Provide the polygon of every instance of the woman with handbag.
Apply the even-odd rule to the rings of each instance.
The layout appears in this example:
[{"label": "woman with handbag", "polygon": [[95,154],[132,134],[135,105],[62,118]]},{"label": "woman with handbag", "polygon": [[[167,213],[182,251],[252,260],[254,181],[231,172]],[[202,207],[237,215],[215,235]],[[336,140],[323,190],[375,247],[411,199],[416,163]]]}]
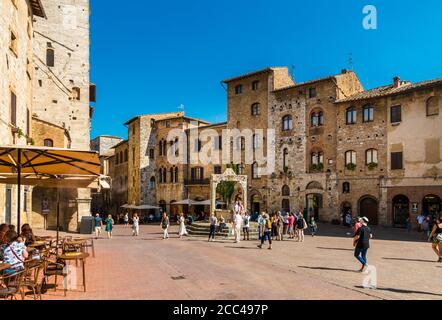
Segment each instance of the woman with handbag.
[{"label": "woman with handbag", "polygon": [[441,263],[442,261],[442,213],[439,213],[438,219],[436,221],[434,225],[431,233],[428,239],[429,242],[432,241],[432,247],[434,251],[438,256],[438,262]]}]

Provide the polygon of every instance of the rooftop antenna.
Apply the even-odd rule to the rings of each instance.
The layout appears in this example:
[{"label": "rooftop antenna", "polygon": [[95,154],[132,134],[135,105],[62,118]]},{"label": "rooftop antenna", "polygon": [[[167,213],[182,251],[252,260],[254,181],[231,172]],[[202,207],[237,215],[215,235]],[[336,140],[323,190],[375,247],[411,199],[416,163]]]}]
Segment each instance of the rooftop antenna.
[{"label": "rooftop antenna", "polygon": [[182,104],[181,103],[178,107],[179,110],[183,112],[185,111],[185,106]]},{"label": "rooftop antenna", "polygon": [[295,69],[297,67],[293,64],[292,63],[291,70],[291,77],[293,81],[294,83],[295,81]]},{"label": "rooftop antenna", "polygon": [[349,62],[349,69],[350,71],[354,71],[353,66],[353,56],[351,51],[349,54],[348,64]]}]

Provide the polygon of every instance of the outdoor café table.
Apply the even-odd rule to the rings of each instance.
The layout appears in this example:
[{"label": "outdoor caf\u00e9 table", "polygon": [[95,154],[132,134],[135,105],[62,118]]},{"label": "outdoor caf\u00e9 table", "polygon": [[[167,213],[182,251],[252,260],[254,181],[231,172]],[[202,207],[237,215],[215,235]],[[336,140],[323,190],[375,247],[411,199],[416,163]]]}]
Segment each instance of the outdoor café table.
[{"label": "outdoor caf\u00e9 table", "polygon": [[86,282],[85,265],[85,261],[89,256],[89,254],[88,253],[80,252],[69,252],[71,253],[66,253],[59,256],[59,258],[64,260],[67,261],[71,261],[75,260],[76,261],[80,260],[82,263],[83,282],[84,292],[86,292]]},{"label": "outdoor caf\u00e9 table", "polygon": [[38,248],[36,249],[46,247],[47,244],[49,244],[45,241],[35,241],[35,242],[27,246],[29,248]]},{"label": "outdoor caf\u00e9 table", "polygon": [[92,254],[95,259],[94,241],[94,239],[93,237],[89,237],[87,238],[75,238],[72,240],[77,241],[83,241],[82,247],[87,251],[84,252],[88,252],[88,249],[86,248],[91,247],[92,249]]}]

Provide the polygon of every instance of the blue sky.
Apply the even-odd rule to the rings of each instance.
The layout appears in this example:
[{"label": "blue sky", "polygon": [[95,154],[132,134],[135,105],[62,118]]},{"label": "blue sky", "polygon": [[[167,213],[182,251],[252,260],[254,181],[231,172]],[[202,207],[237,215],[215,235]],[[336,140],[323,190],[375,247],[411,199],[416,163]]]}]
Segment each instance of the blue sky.
[{"label": "blue sky", "polygon": [[[226,94],[219,82],[224,79],[270,66],[295,66],[295,80],[299,82],[339,73],[341,69],[349,67],[349,53],[353,58],[353,67],[366,89],[390,83],[396,74],[405,80],[417,81],[442,77],[442,0],[415,1],[411,0],[318,0],[314,1],[280,0],[177,0],[155,1],[135,0],[124,2],[113,0],[91,0],[91,80],[97,84],[97,101],[92,126],[92,137],[103,134],[108,134],[126,137],[127,133],[123,123],[135,115],[178,110],[179,105],[183,103],[187,115],[205,119],[214,123],[226,120]],[[378,12],[378,30],[364,30],[362,8],[367,5],[375,5]]]}]

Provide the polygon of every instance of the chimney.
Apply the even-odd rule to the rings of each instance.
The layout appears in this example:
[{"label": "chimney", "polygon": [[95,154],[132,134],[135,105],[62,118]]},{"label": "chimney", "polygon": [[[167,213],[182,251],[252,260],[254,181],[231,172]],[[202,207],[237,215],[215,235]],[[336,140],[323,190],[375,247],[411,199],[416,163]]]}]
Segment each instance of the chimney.
[{"label": "chimney", "polygon": [[346,69],[342,69],[341,72],[341,74],[347,74],[349,71]]},{"label": "chimney", "polygon": [[393,84],[394,88],[399,88],[401,84],[401,80],[399,76],[395,76],[393,79]]}]

